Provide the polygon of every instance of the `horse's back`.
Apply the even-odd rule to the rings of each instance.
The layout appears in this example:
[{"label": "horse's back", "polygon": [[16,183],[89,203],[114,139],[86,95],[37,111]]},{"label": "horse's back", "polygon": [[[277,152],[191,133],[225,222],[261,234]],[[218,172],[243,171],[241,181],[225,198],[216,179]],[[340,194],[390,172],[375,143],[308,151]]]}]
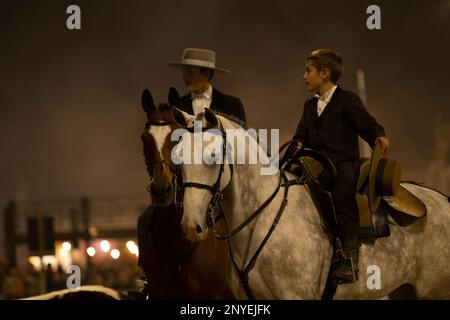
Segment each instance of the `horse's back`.
[{"label": "horse's back", "polygon": [[402,185],[425,203],[427,209],[426,226],[421,234],[420,245],[420,250],[417,256],[419,269],[416,284],[416,290],[419,297],[434,298],[450,298],[450,270],[447,265],[450,261],[450,209],[449,198],[445,195],[431,189],[417,185],[409,183]]}]

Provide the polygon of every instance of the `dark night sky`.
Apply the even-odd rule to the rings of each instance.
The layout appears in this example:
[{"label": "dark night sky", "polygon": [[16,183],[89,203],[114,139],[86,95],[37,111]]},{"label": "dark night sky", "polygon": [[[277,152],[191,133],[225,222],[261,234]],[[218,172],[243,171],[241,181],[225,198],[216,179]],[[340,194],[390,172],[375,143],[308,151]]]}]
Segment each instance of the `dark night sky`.
[{"label": "dark night sky", "polygon": [[[311,95],[304,90],[302,78],[305,54],[319,47],[333,48],[343,55],[347,67],[341,82],[343,87],[356,91],[355,71],[360,68],[366,72],[368,107],[384,126],[391,141],[390,157],[399,159],[407,170],[421,170],[431,154],[435,119],[439,113],[449,122],[450,116],[448,99],[450,55],[448,36],[450,29],[450,1],[344,1],[279,1],[154,1],[26,1],[10,0],[1,2],[0,17],[0,202],[12,197],[76,197],[82,195],[124,194],[143,193],[147,184],[139,138],[145,119],[140,103],[140,95],[145,86],[151,90],[158,101],[165,101],[168,87],[172,85],[184,92],[179,71],[165,66],[168,60],[179,60],[183,47],[202,47],[217,50],[219,65],[232,70],[232,74],[215,77],[215,86],[242,99],[251,125],[256,128],[280,128],[284,139],[291,136],[303,109],[303,102]],[[80,5],[82,13],[82,31],[66,30],[66,7],[71,4]],[[382,30],[370,31],[365,27],[366,9],[369,4],[377,4],[381,7]]]}]

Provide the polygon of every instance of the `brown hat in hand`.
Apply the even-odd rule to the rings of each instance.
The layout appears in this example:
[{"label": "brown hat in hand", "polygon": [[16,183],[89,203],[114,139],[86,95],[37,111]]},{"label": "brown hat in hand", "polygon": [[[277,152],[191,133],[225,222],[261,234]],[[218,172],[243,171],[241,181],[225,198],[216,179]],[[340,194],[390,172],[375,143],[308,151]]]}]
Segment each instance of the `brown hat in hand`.
[{"label": "brown hat in hand", "polygon": [[369,207],[372,212],[377,212],[382,196],[392,196],[396,194],[400,186],[401,174],[401,169],[399,161],[390,159],[383,158],[383,154],[379,143],[377,143],[374,150],[370,161],[369,178],[368,195]]}]

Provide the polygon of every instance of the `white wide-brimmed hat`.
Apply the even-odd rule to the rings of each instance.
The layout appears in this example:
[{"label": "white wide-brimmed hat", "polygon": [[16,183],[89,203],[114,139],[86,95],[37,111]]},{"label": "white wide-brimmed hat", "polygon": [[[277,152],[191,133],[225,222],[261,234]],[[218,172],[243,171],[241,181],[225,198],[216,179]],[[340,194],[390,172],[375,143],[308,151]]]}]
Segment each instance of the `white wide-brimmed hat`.
[{"label": "white wide-brimmed hat", "polygon": [[168,65],[173,67],[180,68],[184,66],[191,66],[207,68],[214,70],[218,72],[229,73],[230,71],[226,69],[216,67],[216,54],[213,50],[194,48],[187,48],[183,50],[181,61],[177,62],[169,62]]}]

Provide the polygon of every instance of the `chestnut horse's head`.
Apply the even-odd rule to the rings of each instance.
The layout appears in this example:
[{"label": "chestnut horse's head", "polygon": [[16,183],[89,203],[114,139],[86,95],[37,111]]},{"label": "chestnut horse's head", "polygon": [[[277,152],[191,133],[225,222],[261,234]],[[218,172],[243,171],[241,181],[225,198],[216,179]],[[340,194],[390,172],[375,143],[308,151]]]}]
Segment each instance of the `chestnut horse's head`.
[{"label": "chestnut horse's head", "polygon": [[169,104],[160,104],[155,107],[152,96],[149,90],[145,89],[142,94],[142,106],[147,115],[147,120],[144,131],[141,137],[143,144],[143,149],[146,168],[150,179],[150,183],[148,189],[155,204],[159,206],[166,206],[177,200],[178,167],[173,164],[171,157],[171,151],[178,141],[171,141],[171,134],[173,130],[179,127],[173,120],[171,110],[172,105],[179,105],[179,96],[177,92],[174,88],[170,88],[169,97]]}]

